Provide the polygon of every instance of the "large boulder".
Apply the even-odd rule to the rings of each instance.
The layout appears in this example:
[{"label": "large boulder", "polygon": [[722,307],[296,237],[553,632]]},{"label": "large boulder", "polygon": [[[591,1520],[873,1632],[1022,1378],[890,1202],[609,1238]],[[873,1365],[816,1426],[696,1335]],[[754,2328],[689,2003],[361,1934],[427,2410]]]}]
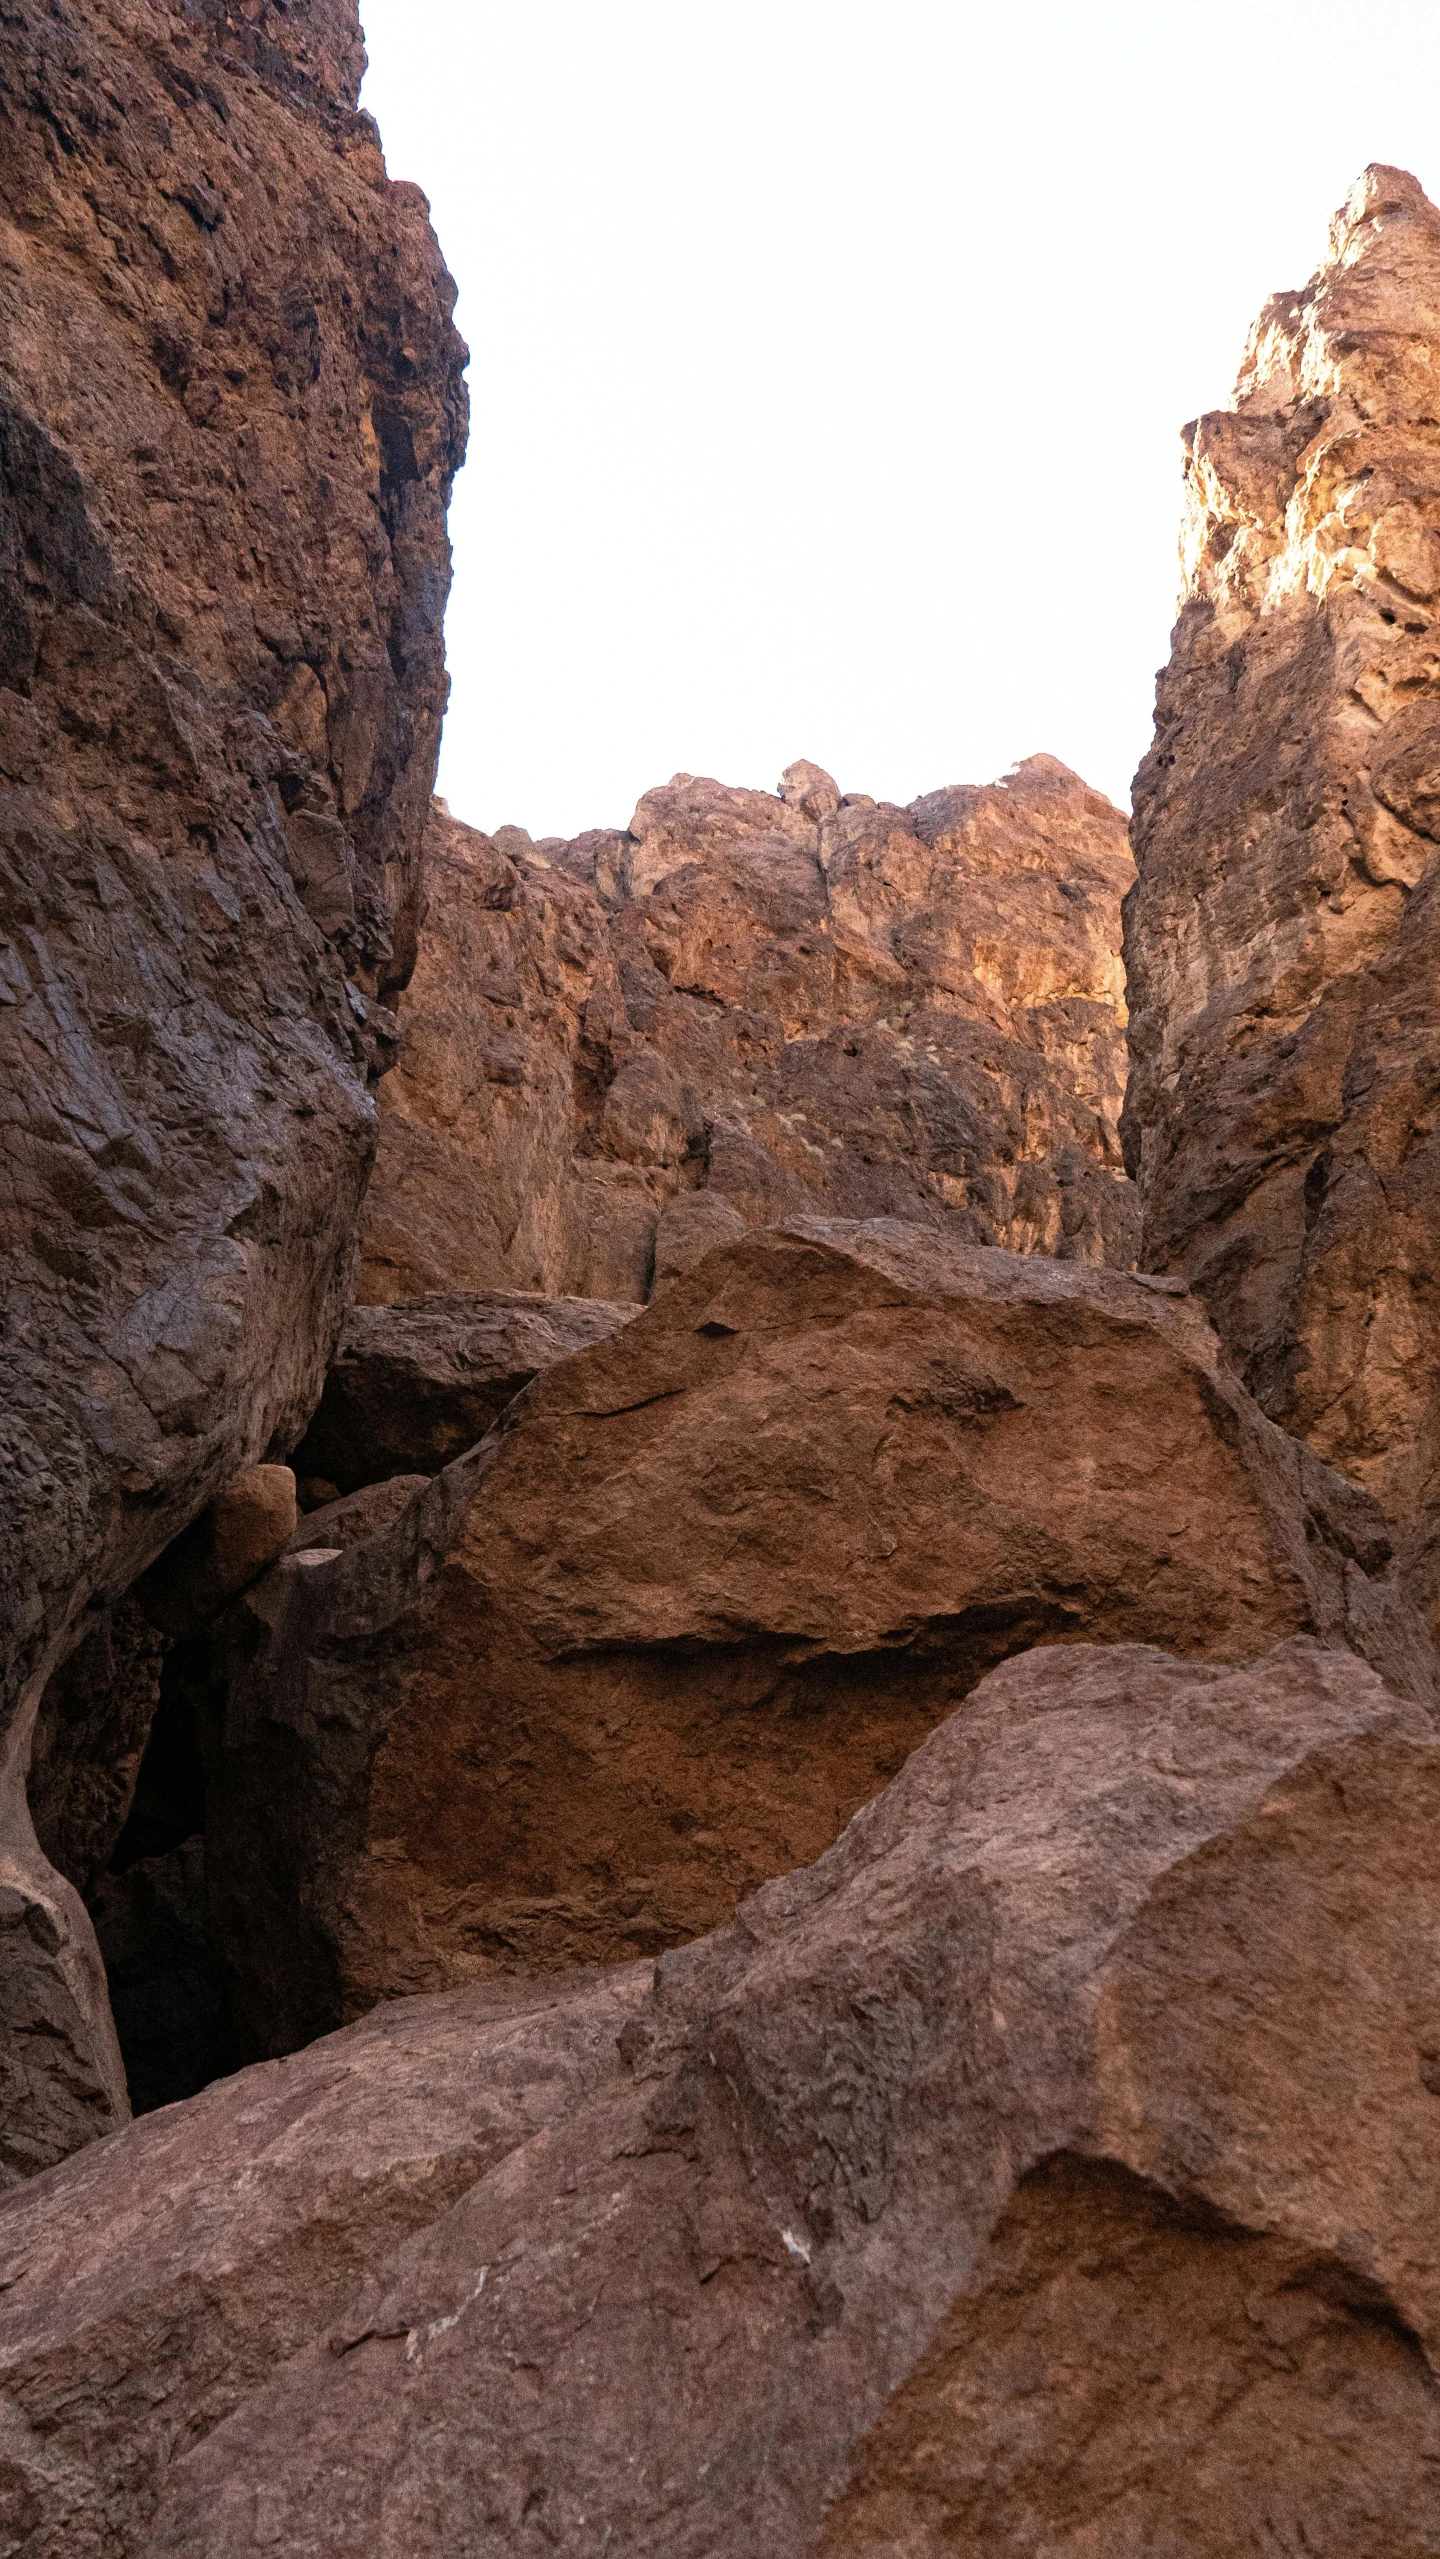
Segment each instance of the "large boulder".
[{"label": "large boulder", "polygon": [[1127,1266],[1134,1260],[1134,1201],[1121,1173],[1117,1125],[1126,1069],[1119,902],[1134,876],[1121,814],[1054,759],[1035,756],[999,785],[938,791],[904,809],[841,793],[815,766],[792,767],[776,797],[684,775],[643,797],[628,830],[534,844],[517,828],[484,838],[438,809],[430,835],[430,918],[405,1009],[407,1048],[382,1102],[382,1146],[367,1207],[362,1295],[375,1302],[520,1288],[642,1302],[652,1290],[662,1215],[698,1192],[747,1225],[798,1213],[915,1219],[969,1241]]},{"label": "large boulder", "polygon": [[374,1080],[392,1052],[391,998],[413,960],[422,844],[444,698],[445,503],[463,441],[464,397],[449,285],[417,189],[387,183],[372,121],[356,109],[363,54],[352,0],[156,8],[144,0],[14,0],[0,52],[0,1056],[6,1178],[0,1218],[4,1390],[0,1451],[0,2182],[122,2119],[126,2101],[97,1956],[79,1900],[39,1854],[24,1798],[32,1718],[50,1671],[237,1470],[287,1453],[314,1405],[348,1296],[358,1211],[375,1142]]},{"label": "large boulder", "polygon": [[1231,407],[1187,429],[1186,589],[1170,665],[1160,679],[1155,742],[1136,781],[1134,838],[1139,874],[1125,928],[1134,1066],[1125,1119],[1127,1153],[1143,1197],[1145,1266],[1185,1274],[1204,1298],[1238,1370],[1272,1416],[1382,1498],[1411,1543],[1427,1595],[1440,1597],[1440,1302],[1433,1277],[1440,1254],[1440,1052],[1434,992],[1440,965],[1440,682],[1434,632],[1440,597],[1440,466],[1433,385],[1440,352],[1440,216],[1412,177],[1373,167],[1335,218],[1326,259],[1304,291],[1276,296],[1256,321]]},{"label": "large boulder", "polygon": [[316,1412],[294,1458],[295,1473],[344,1494],[403,1473],[434,1474],[485,1436],[508,1404],[544,1367],[606,1337],[631,1317],[635,1309],[595,1301],[510,1294],[496,1297],[428,1297],[415,1304],[351,1309]]},{"label": "large boulder", "polygon": [[762,1880],[816,1857],[987,1669],[1035,1643],[1148,1641],[1197,1660],[1241,1661],[1297,1634],[1366,1651],[1401,1691],[1430,1695],[1432,1657],[1395,1587],[1376,1505],[1271,1425],[1220,1367],[1214,1333],[1178,1285],[946,1242],[906,1226],[816,1223],[754,1233],[714,1253],[615,1336],[544,1371],[480,1448],[450,1467],[382,1534],[347,1552],[296,1554],[256,1585],[225,1624],[224,1668],[208,1714],[207,1855],[211,1917],[249,2052],[283,2052],[384,1998],[512,1969],[640,1956],[716,1925]]},{"label": "large boulder", "polygon": [[1352,1656],[1292,1642],[1244,1668],[1179,1662],[1145,1646],[1044,1648],[998,1668],[815,1867],[770,1884],[717,1936],[614,1974],[457,1992],[387,2010],[287,2063],[260,2066],[73,2159],[0,2204],[0,2346],[7,2518],[28,2559],[305,2553],[307,2559],[505,2559],[528,2542],[573,2559],[610,2547],[640,2559],[878,2559],[896,2552],[1223,2559],[1260,2544],[1323,2559],[1430,2559],[1440,2447],[1439,1751],[1433,1725]]}]

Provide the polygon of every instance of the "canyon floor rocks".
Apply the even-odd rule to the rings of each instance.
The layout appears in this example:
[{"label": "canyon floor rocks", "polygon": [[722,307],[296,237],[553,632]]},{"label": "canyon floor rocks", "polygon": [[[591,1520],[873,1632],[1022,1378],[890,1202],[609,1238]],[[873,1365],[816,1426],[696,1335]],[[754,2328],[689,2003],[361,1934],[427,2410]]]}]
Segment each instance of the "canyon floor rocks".
[{"label": "canyon floor rocks", "polygon": [[1355,1657],[1292,1641],[1243,1668],[1179,1662],[1147,1646],[1053,1646],[1003,1664],[814,1867],[769,1884],[717,1935],[619,1972],[473,1989],[391,2008],[286,2063],[259,2066],[67,2163],[0,2203],[0,2357],[7,2497],[29,2559],[239,2559],[278,2549],[302,2559],[498,2559],[534,2537],[575,2559],[611,2544],[643,2559],[879,2559],[880,2552],[1231,2553],[1256,2536],[1327,2559],[1430,2559],[1440,2454],[1440,2099],[1439,1747],[1430,1717],[1397,1701]]},{"label": "canyon floor rocks", "polygon": [[430,925],[405,1005],[406,1051],[382,1101],[382,1143],[366,1212],[362,1296],[377,1302],[515,1287],[642,1303],[652,1290],[661,1215],[697,1192],[752,1226],[797,1213],[914,1218],[969,1241],[1126,1266],[1134,1260],[1135,1200],[1122,1176],[1116,1129],[1126,1073],[1119,903],[1134,874],[1120,812],[1052,758],[1034,756],[998,785],[937,791],[903,809],[839,791],[815,766],[792,766],[777,796],[683,775],[644,796],[627,829],[535,844],[513,827],[487,839],[438,810],[429,837]]},{"label": "canyon floor rocks", "polygon": [[972,1247],[883,1221],[761,1230],[715,1252],[610,1339],[545,1369],[481,1447],[447,1469],[381,1534],[337,1557],[290,1557],[223,1622],[223,1670],[206,1711],[208,1892],[246,2048],[280,2052],[384,1998],[501,1970],[640,1956],[713,1926],[764,1878],[810,1860],[994,1662],[1038,1642],[1147,1640],[1198,1659],[1240,1660],[1300,1633],[1366,1651],[1402,1691],[1430,1696],[1434,1662],[1397,1587],[1376,1505],[1274,1427],[1225,1373],[1199,1304],[1131,1276]]},{"label": "canyon floor rocks", "polygon": [[16,0],[0,47],[0,1105],[6,1176],[0,1207],[0,1541],[0,2180],[123,2119],[126,2104],[92,1939],[79,1899],[40,1855],[23,1796],[32,1716],[51,1668],[240,1467],[287,1452],[315,1401],[349,1293],[356,1223],[375,1140],[374,1081],[393,1049],[392,996],[413,961],[423,840],[445,694],[441,628],[449,565],[444,508],[464,441],[463,349],[450,321],[453,296],[417,189],[391,185],[357,93],[364,51],[346,0],[185,7],[102,0],[63,10]]}]

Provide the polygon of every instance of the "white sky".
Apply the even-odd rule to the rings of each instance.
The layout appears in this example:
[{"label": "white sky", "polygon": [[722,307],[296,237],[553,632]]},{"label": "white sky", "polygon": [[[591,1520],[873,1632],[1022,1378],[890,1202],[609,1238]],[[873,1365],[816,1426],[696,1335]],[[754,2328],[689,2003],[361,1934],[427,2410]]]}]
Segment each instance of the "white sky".
[{"label": "white sky", "polygon": [[1330,213],[1367,160],[1398,161],[1440,194],[1440,0],[884,0],[362,0],[372,65],[364,100],[380,122],[391,170],[426,187],[472,348],[473,442],[452,515],[457,574],[448,627],[453,691],[439,786],[461,817],[549,834],[626,821],[641,791],[678,768],[769,788],[793,757],[813,757],[849,788],[903,801],[947,782],[987,779],[1037,749],[1058,754],[1122,802],[1143,749],[1175,596],[1179,425],[1228,395],[1250,319],[1269,292],[1302,283],[1318,261]]}]

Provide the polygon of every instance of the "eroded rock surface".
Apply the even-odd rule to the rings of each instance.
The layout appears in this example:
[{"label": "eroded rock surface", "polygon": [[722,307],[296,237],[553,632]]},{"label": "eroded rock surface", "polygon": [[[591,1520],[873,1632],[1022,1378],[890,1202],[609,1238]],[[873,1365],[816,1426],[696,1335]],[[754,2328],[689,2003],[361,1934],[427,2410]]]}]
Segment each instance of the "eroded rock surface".
[{"label": "eroded rock surface", "polygon": [[1119,906],[1133,873],[1121,814],[1055,760],[1040,755],[999,785],[938,791],[904,809],[841,794],[815,766],[793,766],[778,797],[682,775],[643,798],[627,830],[535,845],[517,828],[486,838],[437,810],[430,839],[430,917],[405,1007],[406,1051],[382,1098],[382,1147],[367,1205],[362,1295],[376,1302],[516,1288],[643,1302],[651,1292],[661,1214],[699,1192],[752,1226],[796,1213],[915,1219],[972,1242],[1130,1266],[1135,1214],[1115,1135],[1126,1070]]},{"label": "eroded rock surface", "polygon": [[1433,384],[1440,347],[1440,216],[1410,176],[1372,168],[1334,221],[1327,259],[1306,289],[1268,303],[1252,334],[1232,406],[1189,429],[1185,600],[1158,698],[1156,740],[1135,785],[1137,888],[1127,908],[1133,1074],[1126,1116],[1128,1153],[1143,1196],[1145,1265],[1185,1273],[1202,1295],[1238,1368],[1270,1414],[1380,1496],[1417,1546],[1417,1571],[1432,1600],[1440,1590],[1434,1526],[1440,1514],[1440,1161],[1435,984],[1440,973],[1440,672],[1433,627],[1440,596],[1440,449]]},{"label": "eroded rock surface", "polygon": [[533,2533],[576,2559],[608,2544],[644,2559],[879,2559],[879,2553],[1230,2554],[1257,2535],[1323,2559],[1430,2559],[1440,2447],[1440,2107],[1437,2085],[1440,1756],[1432,1725],[1352,1657],[1294,1642],[1239,1670],[1125,1645],[1035,1650],[995,1671],[814,1868],[768,1885],[716,1936],[608,1976],[473,1990],[390,2009],[293,2060],[252,2070],[68,2163],[0,2203],[0,2347],[8,2495],[29,2558],[372,2553],[375,2559],[500,2559]]},{"label": "eroded rock surface", "polygon": [[233,1613],[209,1746],[207,1851],[212,1919],[248,2051],[283,2051],[383,1998],[510,1968],[636,1957],[715,1925],[760,1881],[814,1858],[992,1664],[1037,1642],[1149,1640],[1198,1659],[1242,1660],[1298,1633],[1365,1650],[1400,1688],[1430,1695],[1430,1651],[1395,1587],[1377,1506],[1271,1425],[1219,1366],[1216,1339],[1195,1302],[1131,1276],[951,1244],[912,1227],[818,1223],[757,1232],[715,1253],[611,1338],[544,1371],[485,1443],[436,1479],[384,1534],[332,1559],[288,1558]]},{"label": "eroded rock surface", "polygon": [[125,2102],[93,1944],[78,1901],[39,1855],[23,1797],[31,1713],[52,1664],[129,1585],[239,1467],[287,1452],[314,1403],[349,1291],[356,1217],[374,1142],[373,1079],[391,1051],[390,996],[413,958],[421,849],[445,690],[440,628],[449,567],[443,511],[463,439],[462,357],[446,278],[417,189],[387,183],[372,121],[355,110],[362,49],[352,5],[93,0],[81,11],[15,2],[0,51],[0,1111],[4,1125],[0,1642],[0,2180],[117,2121]]}]

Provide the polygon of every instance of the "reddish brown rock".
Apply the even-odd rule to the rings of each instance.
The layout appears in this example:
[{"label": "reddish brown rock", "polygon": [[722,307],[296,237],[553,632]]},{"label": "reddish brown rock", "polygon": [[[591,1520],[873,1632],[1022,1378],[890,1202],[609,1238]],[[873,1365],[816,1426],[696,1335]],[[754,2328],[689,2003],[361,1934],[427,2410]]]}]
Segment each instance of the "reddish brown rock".
[{"label": "reddish brown rock", "polygon": [[294,1457],[301,1478],[322,1479],[344,1494],[402,1473],[433,1474],[484,1437],[509,1403],[544,1367],[613,1333],[635,1310],[586,1300],[512,1294],[496,1297],[428,1297],[413,1305],[352,1308],[314,1418]]},{"label": "reddish brown rock", "polygon": [[529,2538],[577,2559],[609,2546],[643,2559],[876,2559],[891,2552],[1231,2557],[1257,2538],[1322,2559],[1429,2559],[1440,2448],[1439,1750],[1429,1718],[1396,1702],[1355,1658],[1292,1642],[1243,1669],[1180,1663],[1142,1646],[1042,1649],[999,1668],[814,1868],[769,1885],[716,1937],[596,1981],[467,1992],[388,2010],[286,2064],[261,2067],[96,2147],[0,2203],[0,2351],[9,2506],[28,2558],[244,2559],[277,2549],[304,2559],[506,2559]]},{"label": "reddish brown rock", "polygon": [[388,1303],[440,1292],[529,1288],[643,1302],[655,1278],[658,1219],[694,1195],[713,1195],[748,1225],[799,1213],[905,1216],[968,1241],[1130,1266],[1134,1206],[1121,1174],[1116,1129],[1125,1073],[1119,904],[1133,873],[1120,814],[1050,757],[1034,757],[1001,785],[936,792],[905,809],[848,799],[815,766],[793,766],[778,797],[684,776],[644,796],[627,831],[534,845],[516,828],[486,839],[437,811],[432,836],[430,920],[405,1010],[407,1049],[382,1101],[382,1147],[367,1209],[363,1296]]},{"label": "reddish brown rock", "polygon": [[391,1052],[390,996],[413,956],[421,845],[444,697],[445,498],[461,448],[464,404],[452,296],[417,190],[387,183],[372,122],[355,109],[362,45],[349,0],[293,9],[276,0],[93,0],[62,9],[14,0],[0,57],[0,1108],[3,1119],[0,1691],[0,2180],[118,2120],[125,2104],[93,1946],[79,1903],[39,1856],[23,1795],[34,1705],[56,1661],[241,1466],[286,1454],[315,1401],[349,1290],[355,1223],[374,1140],[373,1079]]},{"label": "reddish brown rock", "polygon": [[[1140,876],[1126,922],[1134,1072],[1127,1109],[1127,1147],[1144,1199],[1144,1261],[1189,1276],[1210,1309],[1233,1361],[1269,1413],[1378,1495],[1422,1551],[1440,1519],[1440,1361],[1437,975],[1440,689],[1432,624],[1440,591],[1440,455],[1432,380],[1440,347],[1440,215],[1408,175],[1370,169],[1335,220],[1326,261],[1304,292],[1277,296],[1256,323],[1231,407],[1188,429],[1186,588],[1171,663],[1160,681],[1155,744],[1136,782],[1135,844]],[[1421,1572],[1440,1590],[1440,1558]]]},{"label": "reddish brown rock", "polygon": [[211,1916],[247,2050],[285,2051],[383,1998],[510,1969],[639,1956],[716,1925],[761,1881],[818,1855],[986,1669],[1036,1642],[1152,1640],[1197,1659],[1241,1660],[1294,1633],[1358,1645],[1401,1687],[1429,1695],[1429,1650],[1394,1589],[1383,1522],[1371,1501],[1274,1428],[1224,1372],[1200,1309],[1161,1282],[973,1248],[884,1222],[761,1231],[712,1255],[612,1338],[543,1372],[486,1443],[410,1502],[393,1529],[328,1562],[294,1558],[254,1588],[229,1625],[228,1687],[209,1744],[207,1851]]}]

